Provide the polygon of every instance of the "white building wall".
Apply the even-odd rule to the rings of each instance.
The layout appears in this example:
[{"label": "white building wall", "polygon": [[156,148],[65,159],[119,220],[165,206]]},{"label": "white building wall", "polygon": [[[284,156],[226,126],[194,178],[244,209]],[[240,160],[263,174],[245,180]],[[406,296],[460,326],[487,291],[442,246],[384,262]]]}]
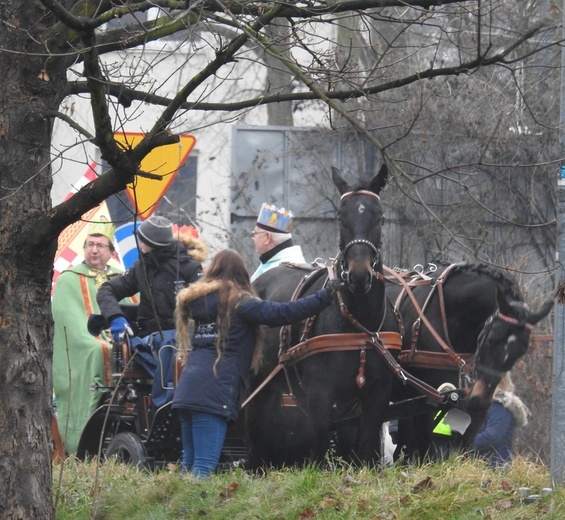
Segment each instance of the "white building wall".
[{"label": "white building wall", "polygon": [[[198,157],[196,222],[200,225],[202,237],[212,249],[225,247],[230,226],[229,217],[229,204],[231,173],[231,128],[233,124],[267,125],[267,107],[257,107],[252,110],[229,112],[192,110],[179,115],[169,129],[174,133],[187,133],[196,137],[196,144],[191,154]],[[158,42],[124,53],[114,53],[103,56],[104,63],[110,76],[122,81],[126,78],[132,87],[161,96],[173,96],[213,58],[210,45],[205,44],[204,37],[208,42],[215,37],[205,34],[201,36],[192,35],[190,41],[180,44],[176,42]],[[100,153],[96,147],[61,120],[56,120],[52,142],[53,162],[53,178],[52,201],[54,206],[62,201],[92,163],[100,164]],[[231,66],[229,78],[225,68],[189,96],[188,101],[211,102],[233,102],[261,95],[265,79],[265,70],[257,64],[258,55],[253,48],[244,51],[244,56]],[[115,131],[144,132],[149,131],[164,108],[134,101],[129,108],[115,105],[110,107]],[[65,99],[61,110],[89,132],[94,132],[88,96],[75,96]],[[295,114],[295,126],[324,126],[325,109],[318,107],[310,111],[300,111]],[[80,73],[81,67],[73,69]],[[70,77],[77,76],[71,71]]]}]

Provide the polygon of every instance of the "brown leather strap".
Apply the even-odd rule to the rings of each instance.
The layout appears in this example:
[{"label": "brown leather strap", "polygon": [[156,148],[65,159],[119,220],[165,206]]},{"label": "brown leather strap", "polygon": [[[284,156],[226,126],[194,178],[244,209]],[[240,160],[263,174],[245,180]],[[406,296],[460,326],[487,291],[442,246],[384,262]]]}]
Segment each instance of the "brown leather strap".
[{"label": "brown leather strap", "polygon": [[[313,271],[301,278],[291,297],[290,301],[294,301],[301,297],[309,285],[319,277],[324,270],[328,271],[328,275],[331,270],[317,262],[316,267]],[[279,347],[279,355],[290,348],[290,341],[292,325],[286,325],[281,327],[279,334],[279,338],[280,342]],[[314,316],[307,319],[304,325],[301,335],[301,341],[306,337],[310,330],[316,317]]]},{"label": "brown leather strap", "polygon": [[[394,270],[383,265],[383,269],[393,276],[397,280],[401,283],[406,293],[414,307],[420,319],[426,326],[434,338],[442,348],[453,363],[463,371],[471,371],[462,357],[455,353],[451,346],[444,341],[430,322],[414,296],[409,284]],[[401,362],[409,361],[408,357],[416,355],[415,346],[410,351],[406,351],[407,353],[401,357]]]},{"label": "brown leather strap", "polygon": [[242,404],[241,408],[245,407],[265,386],[283,369],[284,365],[280,362],[263,381],[245,400]]},{"label": "brown leather strap", "polygon": [[[317,336],[308,339],[292,347],[286,352],[281,355],[279,359],[281,363],[294,363],[305,358],[317,353],[342,351],[359,350],[366,348],[368,341],[371,341],[371,335],[364,333],[341,333],[339,334],[329,334]],[[401,339],[399,334],[394,332],[382,332],[375,335],[382,341],[386,349],[395,350],[401,350]]]},{"label": "brown leather strap", "polygon": [[400,380],[402,383],[410,385],[420,393],[427,396],[431,400],[438,403],[444,403],[448,399],[444,395],[439,393],[437,390],[421,380],[415,377],[404,369],[392,356],[388,349],[377,349],[377,350],[388,364],[396,378]]},{"label": "brown leather strap", "polygon": [[[403,366],[409,367],[422,368],[441,369],[460,368],[447,353],[439,352],[431,352],[421,351],[413,352],[409,350],[403,350],[400,354],[399,359]],[[474,354],[461,354],[460,357],[466,361],[464,362],[470,362],[473,358]]]},{"label": "brown leather strap", "polygon": [[[242,408],[252,399],[284,368],[286,363],[294,363],[311,355],[322,352],[342,351],[351,350],[361,350],[366,348],[368,341],[373,345],[371,337],[364,333],[353,333],[349,334],[331,334],[313,337],[289,349],[281,354],[279,358],[279,363],[271,372],[243,403]],[[397,350],[401,349],[401,339],[399,334],[394,332],[383,332],[378,335],[385,349]]]}]

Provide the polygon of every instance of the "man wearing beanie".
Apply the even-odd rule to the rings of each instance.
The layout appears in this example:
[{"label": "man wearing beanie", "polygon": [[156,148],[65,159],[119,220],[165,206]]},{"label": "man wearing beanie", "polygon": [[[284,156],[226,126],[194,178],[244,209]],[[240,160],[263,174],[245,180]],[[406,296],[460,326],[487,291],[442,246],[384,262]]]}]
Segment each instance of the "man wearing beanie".
[{"label": "man wearing beanie", "polygon": [[[198,279],[202,274],[201,262],[206,258],[207,250],[203,242],[192,236],[182,235],[178,241],[173,237],[173,227],[171,222],[163,216],[152,216],[142,223],[136,233],[141,254],[134,264],[126,273],[103,284],[96,295],[101,313],[108,322],[115,341],[121,341],[128,329],[136,330],[136,338],[130,342],[140,353],[151,352],[156,356],[161,346],[174,344],[175,330],[174,314],[176,302],[176,292]],[[122,298],[140,293],[137,320],[135,324],[129,324],[119,304]],[[166,392],[154,386],[152,398],[155,405],[160,406],[172,398],[172,388]],[[154,370],[158,368],[151,355],[142,356],[144,367],[151,372],[151,363],[155,363]],[[161,377],[156,377],[156,383],[160,383]]]},{"label": "man wearing beanie", "polygon": [[284,262],[295,264],[306,264],[301,247],[293,244],[290,229],[292,224],[293,216],[292,212],[283,208],[278,208],[272,204],[263,203],[253,232],[252,233],[252,238],[261,263],[250,278],[252,282],[269,269],[276,267]]}]

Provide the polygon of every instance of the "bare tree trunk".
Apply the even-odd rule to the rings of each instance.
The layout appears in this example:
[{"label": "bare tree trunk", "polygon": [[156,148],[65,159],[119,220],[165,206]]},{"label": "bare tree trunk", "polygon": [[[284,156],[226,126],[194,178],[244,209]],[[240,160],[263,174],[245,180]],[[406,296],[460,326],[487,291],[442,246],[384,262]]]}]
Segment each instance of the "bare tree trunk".
[{"label": "bare tree trunk", "polygon": [[50,428],[52,411],[51,354],[52,320],[50,310],[51,275],[56,242],[45,233],[41,226],[50,208],[51,174],[49,164],[50,158],[51,120],[44,115],[48,109],[57,110],[62,86],[54,80],[56,76],[43,58],[34,57],[33,40],[41,31],[41,20],[44,15],[35,2],[4,0],[0,2],[0,18],[5,22],[0,33],[0,48],[8,48],[17,52],[0,52],[0,68],[4,82],[0,94],[0,276],[0,392],[3,401],[0,410],[0,453],[0,517],[18,519],[48,519],[53,517],[51,501],[51,469],[52,441]]},{"label": "bare tree trunk", "polygon": [[[266,93],[271,94],[277,93],[282,94],[292,92],[292,76],[281,61],[265,51],[264,56],[264,60],[267,66]],[[293,108],[291,100],[267,105],[268,121],[268,125],[283,126],[293,126]],[[276,26],[271,26],[266,29],[267,33],[270,38],[276,45],[278,51],[288,59],[291,59],[290,55],[289,40],[289,23],[281,19]]]}]

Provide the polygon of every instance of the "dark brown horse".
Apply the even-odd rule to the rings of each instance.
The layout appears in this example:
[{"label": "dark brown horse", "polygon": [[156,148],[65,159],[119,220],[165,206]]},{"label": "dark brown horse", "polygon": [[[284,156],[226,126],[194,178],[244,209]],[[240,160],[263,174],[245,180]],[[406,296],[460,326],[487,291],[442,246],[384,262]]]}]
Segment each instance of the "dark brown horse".
[{"label": "dark brown horse", "polygon": [[[550,312],[553,300],[546,301],[537,312],[530,311],[523,298],[515,278],[504,271],[488,265],[463,263],[449,266],[440,271],[408,280],[390,271],[392,283],[387,285],[387,293],[390,305],[384,328],[401,331],[403,336],[403,348],[400,358],[401,365],[412,375],[435,389],[447,381],[459,389],[462,397],[461,405],[471,417],[471,423],[464,434],[463,447],[471,443],[492,400],[493,393],[499,381],[527,351],[533,326]],[[399,420],[398,443],[406,456],[420,460],[426,456],[433,456],[432,433],[437,410],[423,405],[419,411]],[[408,385],[396,384],[392,401],[403,402],[421,395]]]},{"label": "dark brown horse", "polygon": [[[278,301],[289,301],[296,294],[310,294],[324,285],[328,276],[337,276],[345,282],[335,303],[305,326],[294,326],[282,335],[289,340],[281,342],[279,329],[268,329],[265,343],[266,359],[263,369],[254,382],[254,389],[259,388],[245,407],[249,440],[249,465],[254,468],[322,461],[331,444],[330,434],[333,422],[344,417],[335,417],[340,402],[357,402],[360,408],[360,422],[349,455],[364,462],[375,462],[379,457],[381,427],[390,397],[393,375],[384,362],[377,348],[366,344],[373,341],[382,349],[382,342],[378,335],[384,318],[385,287],[382,276],[381,247],[381,224],[384,216],[378,194],[387,181],[387,169],[384,165],[373,180],[366,186],[348,186],[337,169],[332,169],[332,178],[341,196],[339,208],[339,253],[330,270],[283,265],[268,271],[255,281],[254,285],[261,298]],[[297,344],[302,345],[296,358],[293,353]]]}]

